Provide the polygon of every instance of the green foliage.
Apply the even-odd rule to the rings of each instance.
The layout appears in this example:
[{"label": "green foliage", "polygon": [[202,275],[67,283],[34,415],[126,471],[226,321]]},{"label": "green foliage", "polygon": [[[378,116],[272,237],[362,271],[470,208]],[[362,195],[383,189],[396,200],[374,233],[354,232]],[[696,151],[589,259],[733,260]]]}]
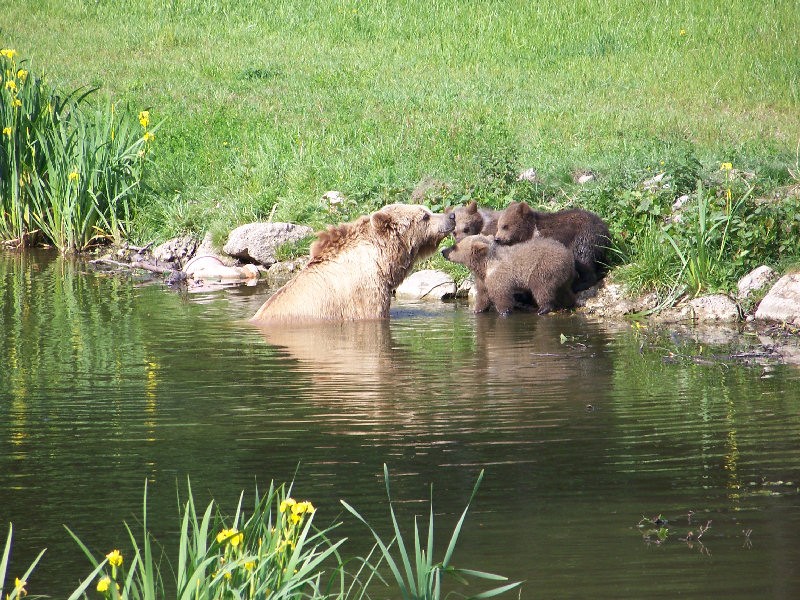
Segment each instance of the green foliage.
[{"label": "green foliage", "polygon": [[275,258],[279,261],[283,261],[301,257],[309,254],[311,244],[316,238],[316,236],[312,235],[296,241],[287,242],[276,247],[275,250]]},{"label": "green foliage", "polygon": [[27,595],[26,587],[28,578],[44,554],[45,550],[41,551],[21,577],[15,578],[14,587],[10,589],[6,592],[6,585],[5,580],[10,557],[13,532],[13,526],[9,525],[8,535],[2,556],[0,558],[0,597],[9,600],[15,600],[23,597]]},{"label": "green foliage", "polygon": [[23,68],[25,62],[16,63],[15,51],[6,48],[0,58],[0,68],[5,75],[5,84],[0,92],[0,125],[3,129],[0,150],[0,238],[25,246],[40,238],[65,252],[82,250],[108,237],[119,242],[125,237],[133,214],[133,202],[141,186],[147,153],[155,128],[149,129],[149,112],[139,113],[139,125],[129,110],[118,111],[112,103],[102,107],[89,106],[88,98],[95,90],[77,90],[63,97],[48,88],[43,79]]},{"label": "green foliage", "polygon": [[[437,600],[443,596],[442,585],[442,575],[448,576],[463,584],[467,583],[467,577],[495,582],[508,580],[504,577],[483,572],[453,567],[451,560],[467,513],[483,477],[483,471],[479,476],[469,500],[454,529],[443,557],[441,561],[434,561],[434,516],[432,499],[428,518],[427,541],[423,547],[423,538],[415,517],[414,524],[413,546],[407,546],[398,523],[391,498],[388,468],[384,464],[384,477],[394,537],[388,543],[384,541],[373,527],[349,504],[342,501],[343,506],[369,529],[373,536],[384,560],[387,564],[398,587],[403,600]],[[487,598],[496,596],[519,587],[520,583],[516,582],[499,586],[467,597],[472,599]]]},{"label": "green foliage", "polygon": [[126,566],[122,554],[116,549],[101,560],[96,559],[84,544],[70,531],[72,536],[93,564],[92,574],[73,595],[75,599],[84,597],[89,582],[96,582],[95,588],[107,599],[154,600],[165,597],[165,588],[175,589],[177,598],[189,600],[196,598],[215,600],[242,598],[326,598],[323,564],[328,558],[336,557],[337,549],[345,541],[331,542],[328,537],[333,528],[318,530],[311,527],[315,510],[309,501],[298,502],[289,496],[285,488],[272,486],[262,497],[257,490],[255,502],[249,514],[242,506],[243,494],[232,519],[224,517],[212,500],[202,514],[198,514],[190,486],[187,500],[183,506],[176,562],[171,565],[175,580],[165,584],[166,569],[162,569],[162,560],[153,554],[153,546],[146,519],[147,507],[146,489],[143,509],[142,536],[140,541],[128,526],[128,532],[133,556]]},{"label": "green foliage", "polygon": [[[178,229],[201,233],[222,221],[229,229],[253,217],[297,221],[319,227],[333,217],[319,199],[326,190],[337,189],[358,204],[341,217],[366,213],[389,201],[402,201],[426,177],[444,183],[428,202],[434,207],[474,200],[501,208],[512,198],[538,204],[552,200],[583,202],[585,190],[573,190],[568,173],[587,167],[599,174],[599,186],[635,192],[645,170],[666,171],[675,194],[693,192],[700,164],[729,160],[764,174],[766,187],[786,183],[786,157],[800,130],[794,34],[800,26],[800,15],[780,2],[763,6],[750,0],[719,10],[705,3],[684,3],[680,10],[666,11],[661,3],[619,2],[611,12],[601,3],[581,0],[573,5],[512,2],[430,4],[393,2],[343,4],[337,0],[217,3],[134,0],[128,3],[62,1],[44,3],[13,2],[4,7],[4,35],[31,55],[64,87],[101,86],[103,96],[157,109],[171,124],[159,136],[157,190],[131,230],[137,236],[167,237]],[[537,169],[544,184],[514,183],[512,177],[529,166]],[[148,212],[181,217],[180,225],[150,216]],[[93,23],[92,36],[84,35],[87,19]],[[149,40],[141,52],[129,52]]]},{"label": "green foliage", "polygon": [[[381,579],[379,569],[384,559],[398,578],[397,582],[402,596],[409,599],[436,599],[441,597],[441,577],[443,573],[463,583],[467,577],[497,582],[506,578],[486,573],[452,567],[451,560],[468,509],[483,477],[481,473],[468,503],[455,528],[442,561],[433,563],[433,506],[430,511],[427,547],[421,548],[419,532],[415,526],[414,558],[417,577],[413,579],[409,553],[405,548],[389,495],[390,515],[408,580],[404,580],[389,550],[393,543],[385,544],[371,528],[382,556],[374,565],[370,562],[373,552],[359,561],[362,566],[352,573],[339,552],[346,539],[335,541],[330,537],[339,524],[320,529],[312,525],[317,510],[310,501],[296,501],[285,486],[273,486],[262,496],[256,489],[255,500],[249,511],[244,507],[242,493],[233,516],[226,516],[212,499],[202,513],[198,512],[190,485],[180,514],[180,533],[174,555],[165,548],[160,556],[153,551],[158,546],[147,526],[147,485],[145,489],[139,536],[126,524],[130,550],[114,549],[103,557],[98,557],[67,527],[69,533],[92,565],[92,569],[67,600],[81,600],[99,596],[109,600],[158,600],[172,594],[182,600],[253,600],[257,599],[284,600],[361,600],[369,597],[368,589],[374,578]],[[42,556],[43,550],[5,598],[12,600],[25,596],[27,579]],[[2,595],[11,545],[10,528],[5,548],[0,563],[0,591]],[[476,599],[493,597],[519,587],[519,582],[500,586],[469,597]],[[355,510],[343,501],[344,506],[361,521],[367,523]],[[384,467],[386,486],[389,494],[388,468]]]}]

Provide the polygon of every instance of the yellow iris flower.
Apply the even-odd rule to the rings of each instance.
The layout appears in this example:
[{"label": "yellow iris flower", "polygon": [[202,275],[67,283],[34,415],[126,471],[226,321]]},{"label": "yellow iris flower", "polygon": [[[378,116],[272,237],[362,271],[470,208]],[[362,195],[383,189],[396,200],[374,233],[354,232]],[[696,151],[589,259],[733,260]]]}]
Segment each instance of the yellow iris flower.
[{"label": "yellow iris flower", "polygon": [[114,549],[111,553],[107,554],[106,557],[109,563],[113,567],[120,567],[123,563],[123,557],[118,549]]}]

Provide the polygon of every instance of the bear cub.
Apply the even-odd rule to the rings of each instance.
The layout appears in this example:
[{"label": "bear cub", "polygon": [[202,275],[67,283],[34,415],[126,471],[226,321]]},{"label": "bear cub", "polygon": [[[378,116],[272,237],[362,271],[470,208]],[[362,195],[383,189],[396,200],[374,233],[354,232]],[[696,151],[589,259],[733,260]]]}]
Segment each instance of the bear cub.
[{"label": "bear cub", "polygon": [[472,235],[464,238],[441,252],[447,260],[466,266],[474,275],[477,295],[474,308],[475,312],[484,312],[492,303],[502,316],[508,316],[515,303],[514,293],[530,291],[538,308],[538,314],[542,315],[558,308],[572,308],[576,300],[571,288],[576,273],[572,252],[555,239],[536,237],[526,242],[509,246],[498,245],[490,236]]},{"label": "bear cub", "polygon": [[606,250],[610,244],[610,234],[608,226],[598,215],[583,209],[568,209],[552,213],[535,211],[528,205],[522,202],[513,202],[498,216],[496,237],[497,244],[512,245],[529,240],[536,235],[556,240],[571,250],[574,256],[577,277],[573,285],[573,291],[577,292],[593,286],[605,273]]},{"label": "bear cub", "polygon": [[453,234],[457,242],[467,236],[476,234],[491,235],[495,234],[497,230],[497,219],[502,211],[500,211],[478,207],[476,201],[472,200],[466,206],[449,209],[455,216],[455,228]]}]

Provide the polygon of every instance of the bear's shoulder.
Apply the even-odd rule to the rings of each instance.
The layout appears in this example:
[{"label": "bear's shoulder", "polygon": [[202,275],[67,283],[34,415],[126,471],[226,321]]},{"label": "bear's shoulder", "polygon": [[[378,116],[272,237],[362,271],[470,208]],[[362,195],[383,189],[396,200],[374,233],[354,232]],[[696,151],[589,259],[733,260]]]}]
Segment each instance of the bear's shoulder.
[{"label": "bear's shoulder", "polygon": [[364,240],[369,234],[369,228],[370,220],[369,216],[363,216],[354,221],[329,226],[324,230],[317,233],[317,239],[311,244],[310,255],[311,260],[318,260],[328,256],[338,255],[358,242]]}]

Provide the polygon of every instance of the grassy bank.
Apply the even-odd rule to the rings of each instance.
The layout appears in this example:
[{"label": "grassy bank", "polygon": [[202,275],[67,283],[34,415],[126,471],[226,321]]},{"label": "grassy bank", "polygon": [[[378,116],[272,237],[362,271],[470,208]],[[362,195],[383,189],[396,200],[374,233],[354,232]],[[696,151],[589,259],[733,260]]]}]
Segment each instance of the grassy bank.
[{"label": "grassy bank", "polygon": [[[5,4],[0,40],[65,89],[94,84],[110,99],[149,109],[155,121],[164,121],[153,144],[154,193],[144,199],[131,233],[141,241],[192,231],[224,231],[245,221],[269,217],[318,225],[408,197],[420,180],[435,181],[426,201],[435,206],[471,198],[500,207],[512,197],[537,202],[575,203],[598,208],[618,232],[629,226],[609,203],[607,190],[637,191],[640,182],[659,172],[690,173],[712,184],[721,163],[731,163],[737,172],[754,173],[752,197],[766,196],[793,183],[788,168],[795,164],[800,130],[800,18],[794,1],[758,2],[621,1],[583,0],[574,3],[476,2],[418,3],[396,2],[135,0],[123,4],[106,0],[11,0]],[[342,215],[331,215],[319,197],[331,188],[343,191],[354,202]],[[571,176],[576,169],[593,169],[606,193],[574,185]],[[520,169],[535,167],[542,182],[523,186],[512,181]]]}]

